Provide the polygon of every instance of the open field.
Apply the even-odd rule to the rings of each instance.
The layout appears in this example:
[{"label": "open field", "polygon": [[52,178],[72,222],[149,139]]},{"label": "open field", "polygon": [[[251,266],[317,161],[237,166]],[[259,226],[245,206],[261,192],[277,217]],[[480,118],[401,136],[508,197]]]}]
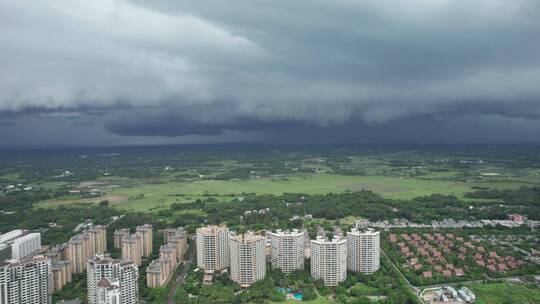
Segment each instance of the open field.
[{"label": "open field", "polygon": [[107,201],[111,204],[119,203],[128,199],[128,198],[124,196],[107,195],[103,196],[94,198],[88,198],[78,199],[74,198],[70,199],[69,198],[65,199],[54,199],[48,200],[41,202],[36,205],[38,207],[53,207],[62,205],[81,204],[91,204],[98,203],[102,201]]},{"label": "open field", "polygon": [[[94,201],[109,200],[111,204],[118,208],[141,211],[156,210],[167,207],[171,204],[177,202],[182,202],[211,196],[223,201],[228,201],[235,197],[239,197],[247,193],[264,194],[273,194],[277,195],[288,192],[315,194],[338,193],[346,191],[358,191],[364,189],[373,191],[387,198],[400,199],[411,199],[415,197],[436,194],[453,195],[463,198],[464,193],[474,191],[471,187],[480,185],[487,187],[510,189],[518,188],[523,182],[497,181],[481,183],[470,183],[441,180],[436,178],[427,179],[381,176],[350,176],[322,173],[290,176],[281,178],[263,178],[233,181],[211,180],[202,180],[190,182],[177,182],[165,179],[162,183],[140,183],[135,180],[123,186],[103,190],[107,193],[104,197],[88,200],[58,199],[41,202],[38,206],[43,207],[56,206],[60,204],[86,203]],[[118,198],[122,199],[108,199],[107,197]]]},{"label": "open field", "polygon": [[476,304],[501,304],[510,303],[531,304],[540,303],[540,288],[533,288],[518,284],[496,283],[491,284],[482,284],[467,286],[469,288],[476,294]]}]

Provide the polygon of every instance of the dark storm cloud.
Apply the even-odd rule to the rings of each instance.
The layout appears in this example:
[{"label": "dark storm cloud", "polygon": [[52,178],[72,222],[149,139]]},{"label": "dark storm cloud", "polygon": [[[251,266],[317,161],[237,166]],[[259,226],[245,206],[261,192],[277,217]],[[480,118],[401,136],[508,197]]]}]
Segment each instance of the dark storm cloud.
[{"label": "dark storm cloud", "polygon": [[[16,117],[17,113],[38,112],[42,121],[72,119],[71,125],[82,127],[94,124],[111,133],[126,136],[184,136],[194,134],[210,136],[236,131],[240,140],[248,133],[246,140],[314,140],[341,138],[345,141],[370,140],[379,138],[436,140],[453,131],[456,142],[463,138],[482,140],[500,126],[508,127],[507,137],[511,139],[522,134],[523,140],[538,140],[527,131],[538,124],[540,115],[540,2],[533,0],[489,0],[467,1],[458,0],[358,1],[344,0],[276,1],[144,1],[140,0],[0,1],[0,116]],[[476,127],[472,133],[460,126]],[[401,136],[391,136],[392,130]]]}]

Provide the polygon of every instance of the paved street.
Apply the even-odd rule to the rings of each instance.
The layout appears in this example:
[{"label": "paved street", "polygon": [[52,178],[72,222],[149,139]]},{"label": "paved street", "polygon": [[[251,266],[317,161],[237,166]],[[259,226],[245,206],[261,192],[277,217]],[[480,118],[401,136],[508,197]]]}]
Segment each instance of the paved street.
[{"label": "paved street", "polygon": [[180,269],[181,270],[175,273],[176,277],[171,278],[171,281],[168,292],[167,301],[168,304],[174,304],[174,297],[177,287],[183,284],[187,275],[187,270],[193,262],[194,256],[193,251],[188,248],[187,253],[188,254],[187,259],[186,259],[184,264],[179,265]]}]

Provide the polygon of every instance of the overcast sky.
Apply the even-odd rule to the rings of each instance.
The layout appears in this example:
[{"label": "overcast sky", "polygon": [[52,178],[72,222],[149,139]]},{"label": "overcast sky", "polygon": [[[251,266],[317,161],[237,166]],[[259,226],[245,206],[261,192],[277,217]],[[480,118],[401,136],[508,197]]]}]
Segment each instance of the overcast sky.
[{"label": "overcast sky", "polygon": [[101,145],[238,142],[314,143],[329,142],[438,142],[479,143],[540,142],[540,1],[536,0],[323,0],[229,0],[212,1],[140,0],[0,0],[0,145]]}]

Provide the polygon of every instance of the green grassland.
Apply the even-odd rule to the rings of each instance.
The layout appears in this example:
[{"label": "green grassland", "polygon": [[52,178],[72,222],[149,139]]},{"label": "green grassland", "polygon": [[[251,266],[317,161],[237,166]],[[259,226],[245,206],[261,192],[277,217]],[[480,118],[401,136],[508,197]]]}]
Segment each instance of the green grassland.
[{"label": "green grassland", "polygon": [[512,303],[529,304],[540,303],[540,289],[529,287],[522,285],[502,283],[495,283],[491,284],[481,284],[468,286],[476,295],[476,304],[499,304]]},{"label": "green grassland", "polygon": [[[116,208],[139,211],[157,210],[168,207],[171,203],[180,203],[194,200],[199,198],[212,197],[222,201],[229,201],[236,197],[240,197],[248,193],[277,195],[288,192],[314,194],[339,193],[346,191],[358,191],[364,189],[373,191],[387,198],[398,199],[410,199],[420,196],[435,194],[454,195],[462,198],[465,193],[473,191],[472,186],[479,186],[506,189],[513,189],[525,184],[527,182],[496,179],[470,183],[441,179],[442,176],[450,176],[450,174],[436,174],[430,178],[383,176],[351,176],[326,173],[317,174],[301,174],[282,177],[250,179],[244,180],[200,180],[189,182],[180,182],[169,179],[146,181],[131,180],[119,186],[105,188],[104,199],[112,198],[111,202]],[[93,203],[100,202],[99,198],[92,200],[75,200],[71,197],[67,197],[41,202],[36,206],[43,207],[56,206],[60,204],[87,203]],[[99,181],[110,181],[114,179],[108,178]]]}]

